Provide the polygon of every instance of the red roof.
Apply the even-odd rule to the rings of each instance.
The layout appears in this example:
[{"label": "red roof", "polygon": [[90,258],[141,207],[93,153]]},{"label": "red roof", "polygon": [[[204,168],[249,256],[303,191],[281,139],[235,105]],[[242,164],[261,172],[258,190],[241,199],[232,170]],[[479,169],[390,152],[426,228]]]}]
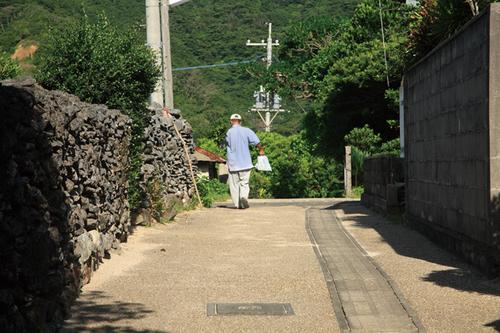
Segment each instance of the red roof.
[{"label": "red roof", "polygon": [[212,152],[206,150],[200,147],[195,147],[195,151],[209,158],[211,161],[221,163],[225,163],[226,161],[225,159]]}]

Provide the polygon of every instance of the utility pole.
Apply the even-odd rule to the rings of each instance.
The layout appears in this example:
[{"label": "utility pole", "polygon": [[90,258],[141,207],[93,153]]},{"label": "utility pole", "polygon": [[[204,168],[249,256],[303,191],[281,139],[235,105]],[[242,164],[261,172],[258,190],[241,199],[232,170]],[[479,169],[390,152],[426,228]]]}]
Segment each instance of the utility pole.
[{"label": "utility pole", "polygon": [[190,0],[145,0],[146,10],[147,44],[155,53],[158,66],[162,69],[162,79],[158,82],[156,87],[150,98],[150,104],[157,103],[163,107],[167,107],[172,110],[174,106],[173,95],[173,88],[172,67],[170,41],[169,8],[180,5]]},{"label": "utility pole", "polygon": [[163,68],[163,90],[164,106],[171,110],[174,108],[173,87],[172,69],[171,52],[170,44],[169,5],[169,0],[161,0],[161,19],[162,50],[163,58],[162,56]]},{"label": "utility pole", "polygon": [[[256,100],[255,106],[248,111],[253,112],[257,112],[264,123],[266,132],[270,132],[272,123],[278,114],[286,111],[281,108],[281,98],[276,94],[272,95],[264,90],[262,85],[259,90],[254,93]],[[272,36],[272,23],[268,23],[268,35],[267,42],[263,40],[259,43],[254,43],[249,40],[247,41],[246,46],[251,46],[264,47],[267,49],[266,66],[268,70],[272,64],[273,46],[279,46],[279,40],[273,41]],[[261,115],[265,112],[265,116]],[[274,116],[270,115],[274,112]]]},{"label": "utility pole", "polygon": [[[159,4],[158,0],[146,0],[146,17],[147,39],[147,44],[153,51],[155,53],[157,65],[162,67],[162,57],[161,26],[160,11]],[[150,104],[156,103],[164,107],[163,94],[163,82],[159,81],[156,86],[154,91],[150,97]]]},{"label": "utility pole", "polygon": [[273,43],[272,36],[272,23],[268,23],[268,30],[269,32],[267,41],[266,43],[263,39],[260,43],[253,43],[249,40],[247,41],[246,46],[251,46],[266,47],[267,49],[267,56],[266,61],[268,70],[272,63],[273,46],[279,46],[279,41],[277,40]]}]

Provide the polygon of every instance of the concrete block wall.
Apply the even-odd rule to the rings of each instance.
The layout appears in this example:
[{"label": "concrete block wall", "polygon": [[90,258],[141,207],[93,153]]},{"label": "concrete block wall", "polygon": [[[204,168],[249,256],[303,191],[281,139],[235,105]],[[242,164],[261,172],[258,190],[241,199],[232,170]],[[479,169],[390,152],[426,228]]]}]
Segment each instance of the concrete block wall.
[{"label": "concrete block wall", "polygon": [[[373,157],[369,157],[365,159],[363,168],[364,172],[363,178],[364,192],[362,196],[362,203],[367,206],[383,212],[387,212],[395,210],[399,210],[401,203],[397,195],[398,187],[395,186],[404,182],[403,159],[398,157],[390,156],[377,156]],[[395,190],[395,193],[390,192]]]},{"label": "concrete block wall", "polygon": [[496,81],[500,78],[500,44],[499,40],[500,4],[493,4],[490,8],[467,25],[462,31],[439,46],[405,74],[405,117],[406,209],[407,219],[413,224],[437,239],[446,240],[447,245],[462,254],[471,261],[489,270],[500,262],[500,252],[495,234],[500,222],[494,215],[494,202],[500,193],[500,120],[499,85]]}]

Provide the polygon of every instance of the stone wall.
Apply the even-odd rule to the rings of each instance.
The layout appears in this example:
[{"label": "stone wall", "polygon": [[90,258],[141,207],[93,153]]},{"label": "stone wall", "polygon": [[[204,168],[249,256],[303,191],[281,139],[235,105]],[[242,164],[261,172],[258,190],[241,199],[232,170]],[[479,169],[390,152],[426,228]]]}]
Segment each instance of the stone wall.
[{"label": "stone wall", "polygon": [[44,90],[32,81],[19,82],[1,82],[0,91],[0,253],[0,332],[52,332],[69,313],[69,306],[78,294],[82,285],[89,280],[92,272],[104,258],[109,257],[110,251],[127,238],[130,224],[127,191],[128,144],[130,139],[130,120],[120,112],[101,105],[92,105],[80,102],[78,98],[61,92]]},{"label": "stone wall", "polygon": [[500,105],[499,101],[500,53],[499,28],[500,24],[500,4],[493,4],[490,9],[480,15],[456,35],[438,47],[405,74],[405,103],[406,195],[406,213],[409,221],[430,236],[461,254],[474,263],[493,273],[498,269],[500,261],[499,229],[500,219],[494,216],[500,192]]},{"label": "stone wall", "polygon": [[390,156],[376,156],[374,157],[369,157],[364,160],[363,173],[364,171],[363,180],[364,192],[362,195],[362,203],[367,206],[378,210],[384,213],[389,212],[398,212],[402,209],[402,205],[404,201],[404,182],[403,159],[398,157]]},{"label": "stone wall", "polygon": [[[144,209],[138,218],[133,220],[137,224],[150,224],[153,220],[170,219],[176,214],[174,204],[179,203],[187,203],[193,195],[195,191],[188,160],[190,157],[194,175],[197,173],[196,162],[194,155],[194,144],[191,125],[183,119],[177,110],[172,111],[171,116],[166,116],[161,109],[155,109],[145,130],[145,148],[144,146],[141,186],[145,194],[143,205]],[[175,129],[174,124],[186,144],[189,156],[186,156],[182,143]]]}]

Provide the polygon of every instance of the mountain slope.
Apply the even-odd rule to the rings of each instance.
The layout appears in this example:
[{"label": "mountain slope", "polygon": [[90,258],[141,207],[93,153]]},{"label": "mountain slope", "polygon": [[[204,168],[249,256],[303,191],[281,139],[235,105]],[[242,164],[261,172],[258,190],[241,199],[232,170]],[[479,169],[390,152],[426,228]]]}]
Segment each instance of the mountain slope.
[{"label": "mountain slope", "polygon": [[[258,41],[267,37],[266,22],[272,22],[276,39],[290,25],[303,19],[318,16],[345,16],[351,13],[358,0],[277,0],[273,1],[251,0],[194,0],[172,9],[170,18],[173,59],[174,68],[227,62],[232,60],[253,59],[266,53],[264,49],[245,47],[246,39]],[[222,68],[175,72],[175,104],[191,122],[198,136],[207,136],[219,125],[226,124],[228,115],[235,112],[242,113],[251,125],[257,127],[261,126],[258,115],[245,113],[253,103],[253,91],[257,89],[258,85],[247,72],[243,65]],[[137,23],[144,32],[144,0],[0,0],[0,48],[12,53],[19,42],[34,40],[42,44],[44,37],[48,32],[49,26],[62,26],[69,21],[77,19],[84,12],[92,18],[104,11],[112,22],[125,28]],[[285,101],[285,106],[294,112],[278,116],[275,128],[278,132],[287,133],[296,132],[302,117],[301,111],[293,101]]]}]

